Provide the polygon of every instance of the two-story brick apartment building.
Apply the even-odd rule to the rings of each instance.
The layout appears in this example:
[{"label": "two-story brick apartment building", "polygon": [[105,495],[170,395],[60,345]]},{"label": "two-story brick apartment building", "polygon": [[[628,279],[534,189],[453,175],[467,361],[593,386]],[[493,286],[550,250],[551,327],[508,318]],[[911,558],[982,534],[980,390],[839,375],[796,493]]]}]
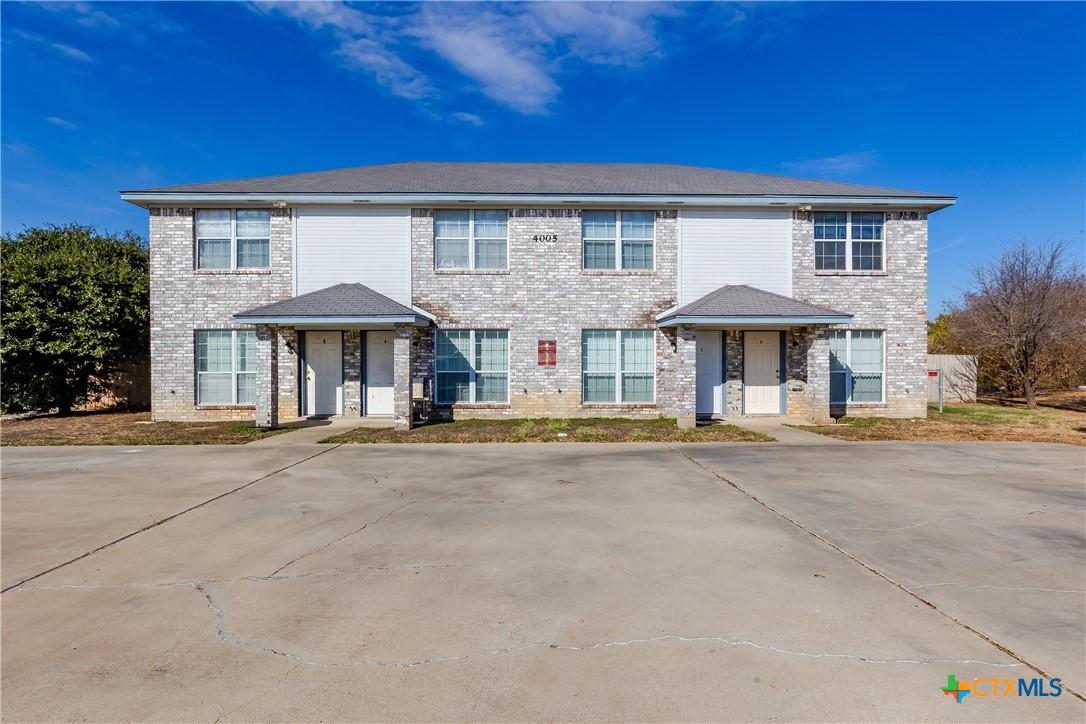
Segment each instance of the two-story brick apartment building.
[{"label": "two-story brick apartment building", "polygon": [[675,165],[523,163],[402,163],[314,173],[128,191],[121,197],[150,211],[152,406],[156,420],[251,419],[266,427],[300,415],[391,416],[400,427],[429,416],[667,416],[692,425],[696,416],[782,415],[812,419],[841,415],[925,416],[927,214],[955,203],[949,196]]}]

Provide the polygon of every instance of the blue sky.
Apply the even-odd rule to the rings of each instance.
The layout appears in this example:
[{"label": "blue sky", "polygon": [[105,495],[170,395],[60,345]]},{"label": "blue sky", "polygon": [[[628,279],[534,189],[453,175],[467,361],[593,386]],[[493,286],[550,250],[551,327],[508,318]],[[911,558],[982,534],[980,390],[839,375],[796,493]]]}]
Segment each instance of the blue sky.
[{"label": "blue sky", "polygon": [[968,268],[1012,239],[1062,237],[1082,257],[1086,238],[1086,3],[1067,3],[468,4],[210,3],[1,3],[2,54],[2,229],[7,232],[38,224],[77,222],[147,234],[147,213],[118,199],[121,189],[307,171],[408,160],[621,161],[682,163],[954,194],[960,202],[930,218],[930,313],[968,284]]}]

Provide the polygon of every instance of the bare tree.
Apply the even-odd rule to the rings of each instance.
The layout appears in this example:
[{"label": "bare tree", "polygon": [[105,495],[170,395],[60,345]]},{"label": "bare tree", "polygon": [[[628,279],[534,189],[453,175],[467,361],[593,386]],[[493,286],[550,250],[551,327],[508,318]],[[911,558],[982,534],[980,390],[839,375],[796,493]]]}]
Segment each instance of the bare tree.
[{"label": "bare tree", "polygon": [[[1080,264],[1070,257],[1067,242],[1054,240],[1036,244],[1025,239],[1005,248],[988,263],[972,269],[974,289],[966,292],[960,301],[948,305],[954,335],[972,352],[988,358],[991,368],[1007,376],[1010,386],[1021,388],[1028,408],[1036,408],[1035,392],[1039,379],[1053,379],[1053,373],[1060,364],[1066,365],[1069,348],[1081,350],[1086,336],[1086,277]],[[1080,358],[1070,363],[1082,364]]]}]

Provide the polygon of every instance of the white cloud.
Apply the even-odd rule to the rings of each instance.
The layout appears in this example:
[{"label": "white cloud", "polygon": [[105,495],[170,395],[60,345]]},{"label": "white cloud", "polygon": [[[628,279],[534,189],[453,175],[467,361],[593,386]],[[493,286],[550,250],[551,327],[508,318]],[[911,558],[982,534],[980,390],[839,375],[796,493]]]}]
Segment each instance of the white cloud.
[{"label": "white cloud", "polygon": [[792,173],[807,174],[821,177],[848,176],[877,164],[878,156],[877,151],[861,151],[821,157],[808,157],[780,164],[782,168]]},{"label": "white cloud", "polygon": [[[385,15],[370,14],[353,6],[326,0],[302,3],[254,2],[249,7],[265,16],[284,15],[314,33],[330,35],[335,44],[332,53],[349,67],[367,72],[397,96],[434,102],[464,90],[479,92],[497,103],[523,115],[547,114],[561,92],[560,78],[580,65],[635,67],[663,57],[662,22],[686,13],[685,6],[656,3],[533,2],[529,3],[427,3],[395,6],[396,11]],[[450,68],[463,79],[459,82],[444,77]]]},{"label": "white cloud", "polygon": [[62,118],[51,116],[43,119],[47,122],[51,124],[67,130],[72,130],[77,128],[76,124],[70,122]]},{"label": "white cloud", "polygon": [[65,44],[53,42],[51,46],[66,56],[73,59],[79,60],[84,62],[93,63],[94,59],[87,53],[77,48]]},{"label": "white cloud", "polygon": [[462,74],[478,84],[485,95],[515,111],[526,114],[546,113],[547,106],[556,98],[560,89],[552,77],[550,62],[539,47],[534,26],[530,23],[518,23],[509,15],[491,11],[471,13],[469,18],[460,8],[426,6],[408,32],[419,39],[424,47],[434,52]]},{"label": "white cloud", "polygon": [[425,98],[434,91],[429,79],[401,57],[394,48],[396,41],[387,19],[375,18],[357,9],[338,2],[322,0],[315,2],[253,2],[250,7],[263,15],[283,14],[315,32],[330,32],[337,44],[334,54],[348,66],[371,73],[378,83],[388,88],[395,95],[414,100]]},{"label": "white cloud", "polygon": [[452,114],[454,118],[464,123],[477,127],[482,126],[484,122],[482,118],[475,114],[464,112],[456,112]]}]

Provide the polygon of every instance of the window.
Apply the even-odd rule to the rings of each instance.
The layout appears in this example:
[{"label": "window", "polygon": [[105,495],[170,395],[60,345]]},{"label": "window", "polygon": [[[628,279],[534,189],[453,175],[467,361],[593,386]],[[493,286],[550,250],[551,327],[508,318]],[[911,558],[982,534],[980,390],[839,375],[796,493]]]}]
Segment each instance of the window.
[{"label": "window", "polygon": [[469,403],[508,403],[508,332],[504,330],[447,330],[436,332],[436,357],[437,393],[436,400],[438,404]]},{"label": "window", "polygon": [[434,230],[435,242],[435,269],[494,269],[503,270],[507,268],[508,212],[503,210],[437,210],[435,214]]},{"label": "window", "polygon": [[884,357],[883,331],[834,331],[830,338],[830,402],[839,404],[846,403],[883,403]]},{"label": "window", "polygon": [[270,264],[270,224],[271,212],[267,210],[243,210],[210,209],[196,211],[197,269],[227,269],[268,268]]},{"label": "window", "polygon": [[816,212],[814,223],[815,253],[815,268],[821,270],[883,271],[883,238],[884,214],[880,212]]},{"label": "window", "polygon": [[654,330],[585,330],[582,334],[582,349],[583,403],[650,403],[654,402],[655,382]]},{"label": "window", "polygon": [[256,337],[254,331],[217,330],[213,331],[197,331],[196,337],[197,379],[197,405],[255,405]]},{"label": "window", "polygon": [[655,211],[584,211],[582,215],[583,265],[584,269],[654,269],[654,256],[653,250]]}]

